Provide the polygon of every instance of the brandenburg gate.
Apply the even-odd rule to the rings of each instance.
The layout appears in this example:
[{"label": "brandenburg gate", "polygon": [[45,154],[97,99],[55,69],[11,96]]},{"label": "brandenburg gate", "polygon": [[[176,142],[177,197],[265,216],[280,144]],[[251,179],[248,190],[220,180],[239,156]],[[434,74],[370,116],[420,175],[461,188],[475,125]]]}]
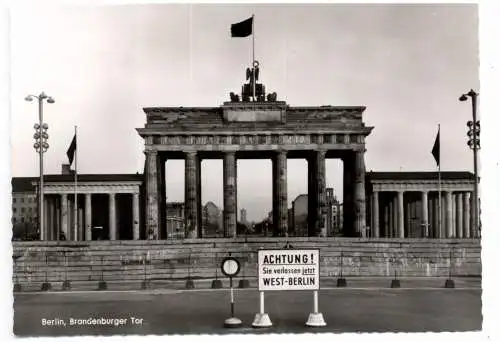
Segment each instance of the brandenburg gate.
[{"label": "brandenburg gate", "polygon": [[165,162],[170,159],[185,159],[185,220],[186,238],[202,238],[201,181],[201,160],[206,159],[223,159],[223,228],[225,237],[237,237],[237,159],[272,159],[273,208],[274,236],[285,236],[288,232],[287,169],[287,158],[304,158],[308,164],[308,236],[326,236],[326,204],[325,159],[334,158],[343,160],[344,180],[343,192],[344,236],[361,236],[366,225],[365,174],[365,139],[374,128],[365,126],[362,116],[366,107],[358,106],[291,107],[283,101],[278,101],[276,93],[266,94],[264,85],[258,83],[258,64],[247,70],[248,83],[243,85],[241,96],[230,93],[230,100],[219,107],[200,108],[184,107],[154,107],[144,108],[147,119],[145,127],[136,129],[145,142],[145,223],[146,235],[153,239],[166,239]]}]

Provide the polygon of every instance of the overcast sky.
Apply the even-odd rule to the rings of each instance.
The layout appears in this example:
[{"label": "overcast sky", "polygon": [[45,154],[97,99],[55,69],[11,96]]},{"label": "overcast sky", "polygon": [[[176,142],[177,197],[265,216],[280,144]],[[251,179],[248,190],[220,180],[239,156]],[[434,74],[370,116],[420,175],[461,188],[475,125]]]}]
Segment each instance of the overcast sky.
[{"label": "overcast sky", "polygon": [[[57,103],[45,105],[45,122],[49,124],[50,148],[45,156],[46,173],[59,173],[77,124],[79,137],[78,173],[132,173],[144,171],[143,142],[135,130],[146,122],[142,107],[161,106],[218,106],[229,99],[228,92],[239,92],[244,81],[245,69],[251,62],[251,38],[230,38],[230,25],[255,14],[256,57],[261,63],[261,80],[269,91],[276,91],[279,98],[292,106],[347,105],[367,106],[364,116],[365,124],[376,127],[367,140],[366,166],[368,171],[436,171],[431,151],[439,122],[441,126],[442,170],[472,171],[471,152],[466,145],[466,123],[471,117],[470,103],[459,103],[458,96],[472,88],[478,90],[478,17],[476,5],[259,5],[186,5],[159,4],[86,7],[33,7],[14,10],[11,17],[11,88],[12,176],[38,176],[38,159],[33,148],[33,124],[38,121],[36,104],[23,101],[26,94],[44,91],[55,98]],[[249,219],[261,219],[271,208],[271,161],[240,161],[238,169],[238,206],[247,208]],[[222,207],[222,161],[209,161],[203,165],[203,202],[211,200]],[[305,160],[288,161],[289,202],[307,189]],[[169,200],[183,200],[183,168],[181,162],[168,162],[167,167],[167,193]],[[342,170],[340,161],[327,161],[327,185],[335,187],[337,195],[341,198]]]}]

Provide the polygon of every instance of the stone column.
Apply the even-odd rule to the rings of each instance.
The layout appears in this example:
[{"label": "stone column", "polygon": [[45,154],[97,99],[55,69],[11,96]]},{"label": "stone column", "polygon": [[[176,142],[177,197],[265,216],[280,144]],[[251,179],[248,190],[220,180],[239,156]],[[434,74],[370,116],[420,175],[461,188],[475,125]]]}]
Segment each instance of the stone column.
[{"label": "stone column", "polygon": [[379,200],[378,191],[374,191],[372,199],[373,199],[372,212],[373,221],[373,225],[371,228],[373,232],[373,237],[375,238],[379,238],[380,236],[380,229],[379,222],[380,224],[379,215]]},{"label": "stone column", "polygon": [[145,218],[146,238],[149,239],[157,238],[159,234],[159,205],[158,182],[158,171],[157,167],[158,161],[158,155],[157,151],[147,151],[146,154],[145,177],[146,203]]},{"label": "stone column", "polygon": [[429,216],[428,207],[429,203],[428,198],[428,192],[426,191],[422,191],[421,194],[421,204],[422,202],[421,208],[422,214],[421,212],[422,217],[421,221],[423,230],[423,236],[426,238],[430,237],[429,236]]},{"label": "stone column", "polygon": [[388,237],[389,225],[389,206],[384,200],[383,205],[384,214],[383,212],[384,217],[383,222],[383,232],[381,235],[381,237]]},{"label": "stone column", "polygon": [[394,214],[394,207],[395,209],[394,202],[394,198],[391,198],[388,204],[388,216],[389,214],[388,221],[388,228],[387,237],[393,238],[395,229],[394,230],[395,223],[394,219],[395,215]]},{"label": "stone column", "polygon": [[116,204],[115,193],[110,193],[109,196],[109,240],[116,240],[117,238],[116,223]]},{"label": "stone column", "polygon": [[471,218],[470,213],[470,203],[471,205],[470,196],[470,192],[465,192],[463,195],[463,237],[467,238],[471,238],[470,229]]},{"label": "stone column", "polygon": [[273,216],[274,236],[285,236],[288,232],[288,214],[287,191],[287,157],[285,151],[279,151],[274,157],[272,162],[273,164]]},{"label": "stone column", "polygon": [[403,238],[405,237],[404,216],[404,200],[403,202],[404,196],[404,192],[402,191],[398,191],[397,196],[397,211],[396,209],[398,219],[397,220],[397,227],[398,229],[396,235],[399,238]]},{"label": "stone column", "polygon": [[355,231],[357,236],[363,236],[366,229],[366,216],[365,193],[365,169],[364,154],[364,150],[355,152],[354,174],[355,174],[354,181],[354,209],[355,215],[354,219],[355,225]]},{"label": "stone column", "polygon": [[399,235],[398,230],[399,232],[398,225],[399,220],[398,213],[398,206],[397,197],[397,193],[396,191],[392,200],[393,201],[392,206],[392,220],[393,218],[392,225],[392,233],[391,233],[393,238],[397,238]]},{"label": "stone column", "polygon": [[55,236],[55,240],[59,241],[60,240],[61,224],[61,213],[60,202],[58,197],[56,197],[56,212],[55,216],[56,224]]},{"label": "stone column", "polygon": [[237,206],[236,189],[237,185],[236,162],[235,152],[227,152],[224,154],[223,165],[223,177],[224,205],[223,221],[224,231],[224,237],[236,237],[237,233],[236,228],[237,219],[236,212]]},{"label": "stone column", "polygon": [[[407,236],[408,238],[412,237],[412,232],[411,227],[412,229],[411,214],[411,202],[409,198],[406,202],[405,208],[406,213],[404,213],[405,227],[405,231],[407,232]],[[405,203],[404,200],[403,198],[403,203]]]},{"label": "stone column", "polygon": [[68,232],[68,199],[67,194],[61,194],[61,232],[64,233],[66,240],[70,239]]},{"label": "stone column", "polygon": [[133,212],[133,239],[135,240],[139,240],[140,238],[139,223],[139,193],[133,193],[133,202],[132,206]]},{"label": "stone column", "polygon": [[315,202],[316,206],[315,208],[316,212],[315,233],[316,236],[327,237],[326,216],[327,212],[326,199],[326,174],[325,159],[326,151],[315,151],[314,156],[314,165],[315,173],[314,177],[315,193]]},{"label": "stone column", "polygon": [[453,226],[453,207],[452,192],[450,191],[446,191],[445,194],[445,230],[446,234],[445,236],[446,238],[450,238],[454,237]]},{"label": "stone column", "polygon": [[92,240],[92,194],[88,193],[85,196],[85,240],[90,241]]},{"label": "stone column", "polygon": [[78,216],[77,227],[78,227],[77,234],[78,241],[83,241],[84,239],[83,235],[84,235],[83,225],[84,219],[84,213],[82,208],[79,208],[77,211]]},{"label": "stone column", "polygon": [[439,238],[441,237],[440,232],[440,208],[439,199],[439,195],[437,192],[436,196],[433,201],[434,203],[434,222],[433,237],[435,238]]},{"label": "stone column", "polygon": [[185,155],[185,228],[186,226],[185,235],[186,238],[197,238],[198,236],[197,196],[197,158],[196,152],[187,152]]},{"label": "stone column", "polygon": [[463,238],[463,206],[462,208],[463,202],[463,197],[462,193],[457,193],[456,196],[456,237],[459,238]]}]

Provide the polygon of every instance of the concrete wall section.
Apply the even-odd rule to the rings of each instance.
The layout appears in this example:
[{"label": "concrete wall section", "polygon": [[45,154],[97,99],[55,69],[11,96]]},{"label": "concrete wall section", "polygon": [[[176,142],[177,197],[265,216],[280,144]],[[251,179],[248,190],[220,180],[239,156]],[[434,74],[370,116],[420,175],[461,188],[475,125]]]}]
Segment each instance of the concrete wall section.
[{"label": "concrete wall section", "polygon": [[[257,274],[257,251],[262,248],[280,249],[285,245],[285,238],[233,238],[231,239],[195,239],[178,242],[157,240],[143,241],[94,241],[90,244],[80,241],[49,241],[13,242],[14,258],[14,280],[22,284],[42,283],[46,277],[51,282],[61,282],[67,279],[71,281],[99,281],[101,276],[107,281],[139,281],[144,279],[145,269],[149,280],[177,280],[184,279],[190,274],[195,279],[209,279],[214,277],[221,261],[229,252],[240,260],[242,267],[241,275],[255,281]],[[311,237],[288,239],[295,249],[320,248],[321,277],[337,277],[340,272],[340,258],[342,254],[342,274],[347,277],[356,276],[392,276],[395,269],[400,277],[424,277],[447,276],[450,270],[450,254],[452,276],[481,276],[481,248],[479,239],[428,240],[424,239],[381,239],[320,238]]]}]

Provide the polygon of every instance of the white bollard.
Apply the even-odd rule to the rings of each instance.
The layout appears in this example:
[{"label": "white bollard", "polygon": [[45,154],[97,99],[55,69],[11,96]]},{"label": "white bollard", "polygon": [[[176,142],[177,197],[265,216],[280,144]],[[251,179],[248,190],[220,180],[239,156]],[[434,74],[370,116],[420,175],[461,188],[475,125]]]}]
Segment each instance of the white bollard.
[{"label": "white bollard", "polygon": [[322,327],[326,326],[326,322],[324,320],[322,313],[318,312],[319,311],[318,306],[318,291],[314,291],[313,294],[313,312],[309,315],[307,323],[306,321],[306,326],[311,327]]},{"label": "white bollard", "polygon": [[260,328],[271,327],[272,323],[269,317],[265,312],[264,307],[264,293],[262,290],[260,293],[260,312],[256,314],[254,320],[252,324],[252,327],[256,328]]}]

